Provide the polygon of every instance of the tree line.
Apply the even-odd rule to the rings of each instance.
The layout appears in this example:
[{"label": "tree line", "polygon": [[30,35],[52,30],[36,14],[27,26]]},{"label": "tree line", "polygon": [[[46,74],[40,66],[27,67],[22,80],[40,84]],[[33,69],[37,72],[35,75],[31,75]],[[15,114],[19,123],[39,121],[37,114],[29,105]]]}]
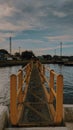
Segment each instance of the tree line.
[{"label": "tree line", "polygon": [[[24,51],[20,54],[21,53],[17,52],[13,55],[11,55],[12,57],[17,58],[18,57],[22,60],[28,60],[34,58],[42,59],[43,60],[47,60],[45,61],[49,60],[52,60],[57,61],[66,60],[73,61],[73,56],[62,56],[56,55],[52,56],[49,54],[44,55],[40,56],[38,56],[36,57],[34,53],[32,52],[34,51],[30,51],[26,50],[27,51]],[[8,52],[8,51],[4,49],[0,49],[0,57],[2,55],[3,56],[8,54],[9,55],[11,54],[9,53]]]}]

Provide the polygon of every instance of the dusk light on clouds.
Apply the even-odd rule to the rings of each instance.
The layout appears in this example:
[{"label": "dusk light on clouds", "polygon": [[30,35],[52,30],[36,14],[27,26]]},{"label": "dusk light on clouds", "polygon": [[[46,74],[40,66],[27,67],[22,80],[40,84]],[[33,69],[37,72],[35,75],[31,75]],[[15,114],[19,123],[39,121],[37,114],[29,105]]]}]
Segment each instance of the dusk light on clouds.
[{"label": "dusk light on clouds", "polygon": [[73,55],[73,0],[0,0],[0,49],[7,49],[9,52],[9,38],[11,35],[12,39],[12,53],[17,52],[19,47],[21,48],[21,51],[30,50],[31,50],[37,55],[49,54],[54,55],[54,51],[56,48],[56,54],[59,55],[60,47],[60,42],[64,43],[63,44],[63,55]]}]

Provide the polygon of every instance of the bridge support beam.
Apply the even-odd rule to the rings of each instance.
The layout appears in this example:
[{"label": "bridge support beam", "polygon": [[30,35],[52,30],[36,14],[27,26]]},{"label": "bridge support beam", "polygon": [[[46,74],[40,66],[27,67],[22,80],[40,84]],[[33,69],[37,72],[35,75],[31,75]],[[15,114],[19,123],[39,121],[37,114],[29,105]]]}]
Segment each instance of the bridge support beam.
[{"label": "bridge support beam", "polygon": [[54,74],[52,72],[55,70],[51,70],[50,73],[50,101],[49,102],[53,103],[54,97],[53,92],[52,94],[52,89],[54,89]]},{"label": "bridge support beam", "polygon": [[56,111],[55,120],[55,124],[60,124],[62,122],[63,118],[63,76],[62,75],[58,75],[57,80],[57,84],[56,97]]},{"label": "bridge support beam", "polygon": [[22,90],[23,78],[23,74],[22,70],[19,70],[18,77],[18,89],[21,90],[19,94],[18,101],[20,103],[24,102],[23,101],[23,95]]},{"label": "bridge support beam", "polygon": [[17,86],[17,79],[16,75],[12,74],[14,75],[11,75],[10,82],[10,119],[13,125],[16,125],[17,123],[17,114],[18,116],[17,107],[17,100],[16,102],[17,94],[17,88],[16,90]]}]

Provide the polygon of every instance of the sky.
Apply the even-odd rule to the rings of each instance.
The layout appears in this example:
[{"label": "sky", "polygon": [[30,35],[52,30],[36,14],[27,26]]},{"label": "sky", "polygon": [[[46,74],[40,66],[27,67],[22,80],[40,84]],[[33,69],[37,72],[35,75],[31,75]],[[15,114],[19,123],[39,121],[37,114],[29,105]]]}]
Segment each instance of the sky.
[{"label": "sky", "polygon": [[53,55],[60,55],[60,44],[62,41],[62,55],[66,55],[69,56],[73,55],[73,0],[0,0],[0,49],[5,49],[9,52],[10,51],[9,46],[9,38],[11,35],[12,39],[12,53],[19,52],[20,49],[20,52],[27,50],[32,50],[36,56],[40,55],[44,55],[48,54]]}]

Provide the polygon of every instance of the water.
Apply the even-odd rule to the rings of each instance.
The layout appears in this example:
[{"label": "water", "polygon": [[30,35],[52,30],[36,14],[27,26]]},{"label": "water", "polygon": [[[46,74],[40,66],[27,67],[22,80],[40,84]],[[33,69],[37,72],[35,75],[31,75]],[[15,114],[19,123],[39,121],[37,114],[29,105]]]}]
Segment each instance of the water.
[{"label": "water", "polygon": [[7,105],[9,105],[10,97],[10,75],[12,74],[16,74],[21,67],[22,66],[17,66],[13,67],[4,67],[0,68],[0,104]]},{"label": "water", "polygon": [[[49,65],[44,65],[51,68],[52,69],[53,69],[58,73],[63,75],[64,79],[64,93],[63,91],[64,97],[64,103],[69,103],[73,104],[73,67],[71,66],[72,67],[67,66],[69,67],[65,66],[61,65],[63,66],[58,65],[54,64],[56,65],[51,64]],[[16,66],[14,67],[8,67],[0,68],[0,104],[7,105],[9,105],[10,97],[10,75],[14,73],[15,75],[21,67],[22,66]],[[48,73],[47,76],[49,77]]]},{"label": "water", "polygon": [[65,103],[72,104],[73,104],[73,67],[71,66],[58,65],[54,64],[50,64],[45,66],[49,67],[55,71],[56,73],[61,74],[63,75],[64,89],[63,93],[64,97],[64,103],[67,104]]}]

